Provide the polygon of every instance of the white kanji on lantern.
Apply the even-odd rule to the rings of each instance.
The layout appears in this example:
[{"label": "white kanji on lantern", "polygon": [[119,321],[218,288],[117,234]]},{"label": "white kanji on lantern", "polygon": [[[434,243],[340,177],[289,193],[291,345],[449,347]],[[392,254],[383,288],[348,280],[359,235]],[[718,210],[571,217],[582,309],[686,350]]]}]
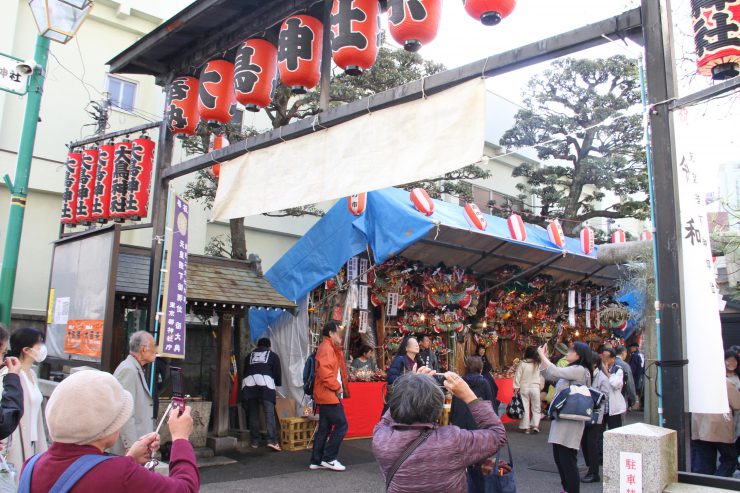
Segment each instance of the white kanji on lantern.
[{"label": "white kanji on lantern", "polygon": [[518,241],[526,241],[527,235],[524,223],[521,216],[513,212],[509,217],[507,221],[510,233],[511,238]]},{"label": "white kanji on lantern", "polygon": [[549,224],[547,228],[549,239],[552,243],[561,248],[565,248],[565,236],[561,225],[559,221],[556,219]]},{"label": "white kanji on lantern", "polygon": [[475,227],[480,230],[485,230],[487,227],[487,221],[485,217],[476,204],[472,203],[466,203],[464,207],[464,211],[466,219],[470,226]]}]

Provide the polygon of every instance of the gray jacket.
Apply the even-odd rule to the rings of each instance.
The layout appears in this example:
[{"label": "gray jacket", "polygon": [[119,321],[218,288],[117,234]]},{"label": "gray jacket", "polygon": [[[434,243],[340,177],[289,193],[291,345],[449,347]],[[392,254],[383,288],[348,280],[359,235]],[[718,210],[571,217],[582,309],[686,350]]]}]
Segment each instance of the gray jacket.
[{"label": "gray jacket", "polygon": [[[560,368],[554,365],[550,365],[543,371],[545,379],[552,382],[556,382],[555,389],[556,394],[562,390],[567,388],[571,385],[590,385],[591,381],[591,376],[588,370],[582,366],[577,365]],[[550,432],[548,439],[548,443],[561,445],[576,450],[580,449],[580,444],[585,425],[583,421],[561,419],[552,421]]]},{"label": "gray jacket", "polygon": [[619,367],[626,374],[627,378],[627,382],[626,389],[622,392],[627,401],[627,406],[629,407],[633,404],[637,402],[637,397],[635,383],[632,371],[630,365],[618,356],[615,361],[615,365]]},{"label": "gray jacket", "polygon": [[133,356],[129,355],[115,370],[114,376],[133,397],[133,413],[121,430],[119,439],[111,450],[114,454],[123,455],[134,442],[144,435],[153,431],[153,401],[148,388],[143,368]]}]

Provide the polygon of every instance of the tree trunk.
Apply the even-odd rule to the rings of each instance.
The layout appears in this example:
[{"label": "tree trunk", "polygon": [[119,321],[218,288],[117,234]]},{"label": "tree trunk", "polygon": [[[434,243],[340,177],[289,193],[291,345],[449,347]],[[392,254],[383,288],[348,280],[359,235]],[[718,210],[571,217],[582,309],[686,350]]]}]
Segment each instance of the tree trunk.
[{"label": "tree trunk", "polygon": [[231,255],[233,259],[242,260],[247,260],[247,251],[245,233],[244,218],[234,218],[229,220],[230,227],[231,247]]}]

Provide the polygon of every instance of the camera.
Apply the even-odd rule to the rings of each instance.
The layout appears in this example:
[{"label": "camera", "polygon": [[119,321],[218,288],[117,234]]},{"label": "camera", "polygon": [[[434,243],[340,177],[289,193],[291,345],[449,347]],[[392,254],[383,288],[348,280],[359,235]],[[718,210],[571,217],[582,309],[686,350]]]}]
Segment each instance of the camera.
[{"label": "camera", "polygon": [[31,75],[38,66],[34,60],[27,60],[20,62],[16,65],[16,69],[23,75]]},{"label": "camera", "polygon": [[436,373],[438,374],[434,374],[433,377],[437,383],[438,385],[443,386],[446,379],[444,374],[440,373]]}]

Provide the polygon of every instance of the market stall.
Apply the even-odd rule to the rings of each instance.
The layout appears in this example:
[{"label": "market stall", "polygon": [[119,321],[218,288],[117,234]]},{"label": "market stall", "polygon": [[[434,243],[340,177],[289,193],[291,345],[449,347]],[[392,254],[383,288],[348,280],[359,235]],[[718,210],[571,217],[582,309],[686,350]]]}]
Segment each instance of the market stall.
[{"label": "market stall", "polygon": [[306,318],[293,318],[255,310],[249,312],[252,338],[287,330],[308,333],[306,354],[320,342],[320,328],[331,319],[346,325],[345,352],[349,364],[363,344],[374,348],[378,371],[353,373],[352,397],[345,402],[352,435],[368,436],[380,416],[369,411],[382,408],[382,382],[387,368],[404,335],[430,335],[441,369],[463,371],[465,358],[475,353],[478,346],[483,346],[499,384],[501,401],[509,401],[512,388],[513,367],[526,346],[577,338],[596,344],[610,335],[609,327],[601,323],[601,313],[613,300],[618,273],[616,266],[601,266],[596,260],[594,247],[583,249],[581,241],[563,236],[554,238],[542,227],[521,223],[519,233],[512,232],[508,219],[476,213],[471,221],[469,208],[426,198],[425,204],[414,204],[414,194],[397,188],[369,192],[360,200],[339,201],[265,276],[284,297],[305,303]]}]

